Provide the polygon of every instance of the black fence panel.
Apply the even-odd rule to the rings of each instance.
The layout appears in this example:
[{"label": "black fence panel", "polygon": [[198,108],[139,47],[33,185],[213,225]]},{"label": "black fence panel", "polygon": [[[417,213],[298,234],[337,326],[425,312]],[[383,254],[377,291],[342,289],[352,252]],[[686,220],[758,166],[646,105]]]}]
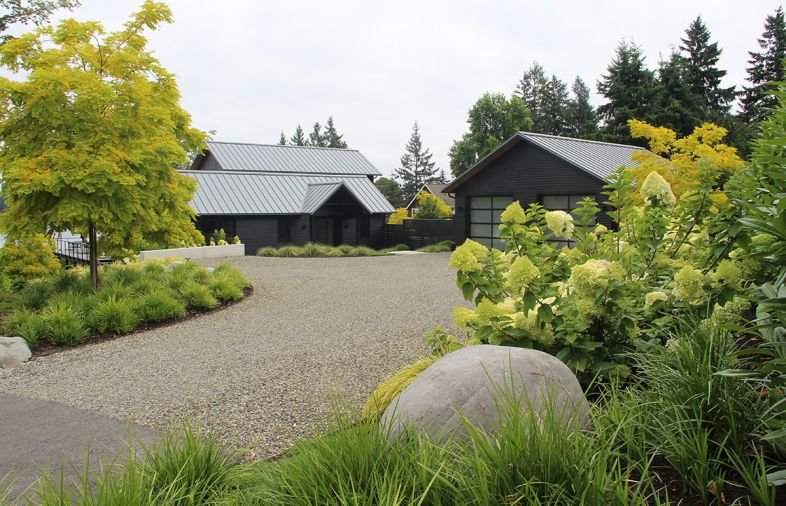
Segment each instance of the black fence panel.
[{"label": "black fence panel", "polygon": [[453,240],[453,219],[409,219],[400,224],[385,224],[385,243],[387,247],[402,243],[407,245],[412,249],[416,249],[446,240]]}]

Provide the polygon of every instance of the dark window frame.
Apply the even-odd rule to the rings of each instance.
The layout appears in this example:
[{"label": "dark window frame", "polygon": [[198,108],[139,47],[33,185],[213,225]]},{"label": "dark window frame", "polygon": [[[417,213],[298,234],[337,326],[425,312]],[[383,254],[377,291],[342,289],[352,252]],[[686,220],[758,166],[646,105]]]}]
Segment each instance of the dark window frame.
[{"label": "dark window frame", "polygon": [[[570,193],[551,193],[538,195],[538,203],[547,211],[563,211],[573,215],[573,210],[577,208],[580,201],[588,197],[593,198],[598,205],[598,193],[582,194],[572,192]],[[568,207],[548,207],[544,205],[544,198],[564,197],[568,199]],[[561,244],[561,247],[567,246],[571,248],[575,246],[575,242],[570,240],[554,236],[553,236],[546,241]],[[571,198],[577,198],[576,206],[570,209],[570,202]]]},{"label": "dark window frame", "polygon": [[[510,194],[506,195],[493,194],[491,195],[478,195],[466,196],[467,218],[467,237],[478,242],[490,248],[499,246],[498,249],[504,249],[504,244],[501,240],[498,235],[494,236],[494,229],[500,225],[500,216],[507,206],[516,201],[515,195]],[[486,225],[490,226],[490,235],[476,235],[472,233],[472,225]],[[490,221],[482,221],[473,219],[473,211],[488,211],[490,214]],[[473,207],[472,199],[490,199],[489,207]],[[495,205],[495,199],[505,199],[509,201],[500,208]],[[497,245],[494,244],[497,240]]]}]

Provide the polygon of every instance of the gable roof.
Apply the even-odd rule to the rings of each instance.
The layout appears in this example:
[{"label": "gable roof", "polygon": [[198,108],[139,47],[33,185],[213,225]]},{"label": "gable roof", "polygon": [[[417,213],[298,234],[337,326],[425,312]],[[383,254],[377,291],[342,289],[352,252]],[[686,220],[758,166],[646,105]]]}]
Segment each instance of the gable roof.
[{"label": "gable roof", "polygon": [[333,182],[329,183],[314,183],[308,184],[301,209],[303,213],[311,214],[315,212],[340,188],[345,185],[341,182]]},{"label": "gable roof", "polygon": [[296,214],[313,213],[343,185],[369,213],[393,213],[394,209],[366,175],[352,176],[335,176],[320,174],[277,174],[252,172],[208,171],[197,170],[180,172],[197,180],[197,191],[191,203],[192,208],[200,215],[253,215]]},{"label": "gable roof", "polygon": [[272,145],[229,142],[208,141],[205,154],[196,156],[190,170],[198,170],[203,159],[210,154],[217,160],[220,171],[248,171],[270,173],[335,174],[376,176],[382,174],[359,151],[347,149],[298,146]]},{"label": "gable roof", "polygon": [[444,201],[449,207],[454,208],[455,206],[455,198],[442,191],[445,186],[443,183],[435,183],[433,184],[424,184],[414,197],[410,201],[405,208],[409,210],[416,201],[421,191],[426,191]]},{"label": "gable roof", "polygon": [[632,154],[639,151],[647,151],[642,147],[543,134],[527,132],[517,132],[497,148],[447,185],[442,191],[451,193],[497,158],[519,143],[524,142],[534,145],[544,150],[583,171],[605,182],[612,172],[622,166],[632,167],[639,164],[631,161]]}]

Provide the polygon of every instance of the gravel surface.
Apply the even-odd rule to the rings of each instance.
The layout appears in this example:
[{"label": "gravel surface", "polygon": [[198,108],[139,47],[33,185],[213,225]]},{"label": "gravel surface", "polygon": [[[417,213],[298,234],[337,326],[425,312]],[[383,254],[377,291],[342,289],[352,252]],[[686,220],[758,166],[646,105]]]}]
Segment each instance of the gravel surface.
[{"label": "gravel surface", "polygon": [[278,454],[303,436],[311,434],[339,400],[359,406],[378,383],[388,375],[426,351],[421,335],[438,324],[451,331],[453,306],[464,303],[448,265],[449,254],[424,254],[379,257],[294,259],[250,257],[222,259],[246,272],[256,290],[248,299],[217,312],[172,325],[35,359],[0,380],[0,390],[21,396],[54,401],[164,431],[188,419],[198,419],[213,426],[223,443],[249,451],[247,456],[264,458]]}]

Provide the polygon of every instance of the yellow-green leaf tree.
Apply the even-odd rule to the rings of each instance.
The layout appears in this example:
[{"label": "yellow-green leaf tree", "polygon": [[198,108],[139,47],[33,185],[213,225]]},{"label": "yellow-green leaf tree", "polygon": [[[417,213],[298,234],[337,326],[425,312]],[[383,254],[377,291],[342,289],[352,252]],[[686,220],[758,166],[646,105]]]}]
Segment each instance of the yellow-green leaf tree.
[{"label": "yellow-green leaf tree", "polygon": [[91,246],[91,269],[94,286],[98,287],[97,260],[99,253],[115,255],[142,247],[162,247],[201,243],[202,239],[193,222],[194,212],[188,204],[195,191],[195,182],[173,169],[187,161],[187,152],[203,149],[205,134],[191,127],[191,117],[181,106],[175,78],[160,63],[148,47],[145,33],[173,20],[171,10],[164,4],[147,0],[119,32],[106,32],[100,23],[65,20],[54,26],[43,27],[0,45],[0,62],[15,74],[13,78],[0,78],[0,163],[7,208],[1,224],[12,240],[34,234],[69,230],[89,237]]},{"label": "yellow-green leaf tree", "polygon": [[440,198],[426,191],[421,191],[418,195],[418,201],[419,207],[413,218],[422,219],[444,219],[451,218],[453,214],[452,209]]}]

